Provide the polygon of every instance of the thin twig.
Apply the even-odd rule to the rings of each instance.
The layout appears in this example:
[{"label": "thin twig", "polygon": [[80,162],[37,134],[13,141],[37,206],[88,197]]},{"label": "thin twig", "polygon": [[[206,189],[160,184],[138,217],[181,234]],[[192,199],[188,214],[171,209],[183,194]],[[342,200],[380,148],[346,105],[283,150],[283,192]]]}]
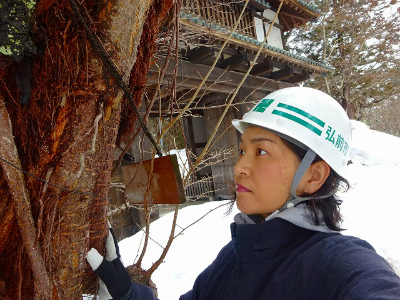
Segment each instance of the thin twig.
[{"label": "thin twig", "polygon": [[206,75],[201,82],[197,88],[191,99],[189,101],[176,117],[163,129],[157,141],[158,142],[159,142],[165,133],[172,128],[172,127],[181,117],[184,113],[186,111],[196,98],[198,94],[202,87],[203,86],[213,70],[222,54],[222,52],[238,26],[246,8],[249,1],[250,0],[246,0],[244,4],[241,12],[235,24],[226,40],[225,40],[218,53],[214,61]]},{"label": "thin twig", "polygon": [[221,207],[231,204],[229,202],[220,205],[210,210],[205,214],[201,217],[192,223],[182,229],[174,238],[176,238],[181,235],[182,235],[184,231],[185,231],[190,227],[197,223],[204,218],[209,214],[214,211]]},{"label": "thin twig", "polygon": [[[165,249],[165,247],[164,247],[149,235],[149,239],[151,240],[163,249]],[[135,223],[135,225],[137,225],[144,234],[146,234],[145,229],[141,227],[138,223]]]},{"label": "thin twig", "polygon": [[163,261],[167,254],[174,239],[175,229],[178,213],[179,209],[179,205],[175,205],[174,216],[171,229],[169,238],[167,243],[162,253],[157,261],[152,264],[152,265],[146,272],[148,275],[150,277],[152,273],[156,270]]},{"label": "thin twig", "polygon": [[140,256],[136,264],[140,267],[147,248],[150,229],[150,212],[148,208],[148,200],[150,193],[151,186],[154,168],[154,161],[156,152],[154,148],[153,152],[150,169],[150,172],[148,176],[148,181],[144,198],[144,210],[146,221],[145,240],[141,255]]},{"label": "thin twig", "polygon": [[208,152],[211,143],[216,134],[218,129],[231,105],[239,90],[250,73],[258,58],[261,52],[264,48],[264,45],[269,35],[282,6],[284,0],[281,0],[280,4],[272,22],[270,24],[269,29],[265,37],[258,50],[258,51],[253,60],[250,64],[250,66],[241,81],[238,85],[219,119],[215,127],[213,132],[210,137],[202,152],[199,156],[195,163],[193,164],[191,169],[189,173],[200,163],[203,158]]}]

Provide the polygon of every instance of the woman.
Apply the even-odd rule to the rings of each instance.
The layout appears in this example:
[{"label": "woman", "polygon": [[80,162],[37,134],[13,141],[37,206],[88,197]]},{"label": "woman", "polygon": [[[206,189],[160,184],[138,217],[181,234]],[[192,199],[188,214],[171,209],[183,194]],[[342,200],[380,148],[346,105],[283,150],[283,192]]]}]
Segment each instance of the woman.
[{"label": "woman", "polygon": [[[241,120],[234,120],[233,124],[241,133],[239,160],[233,169],[236,188],[236,203],[241,213],[235,216],[235,222],[231,224],[232,240],[220,252],[214,262],[198,276],[191,291],[181,296],[181,300],[204,300],[291,299],[325,300],[332,299],[400,299],[400,279],[384,259],[379,256],[367,242],[353,237],[343,236],[339,233],[341,217],[338,209],[340,202],[334,195],[341,184],[349,185],[341,175],[347,164],[351,139],[351,127],[347,115],[336,101],[326,94],[311,88],[295,87],[276,91],[264,98]],[[102,289],[111,293],[106,296],[100,295],[100,299],[155,299],[149,288],[130,282],[116,254],[111,259],[113,264],[101,257],[93,248],[88,254],[88,262],[105,283]],[[120,285],[124,281],[123,286],[115,288],[117,281]],[[110,250],[115,243],[109,242]]]}]

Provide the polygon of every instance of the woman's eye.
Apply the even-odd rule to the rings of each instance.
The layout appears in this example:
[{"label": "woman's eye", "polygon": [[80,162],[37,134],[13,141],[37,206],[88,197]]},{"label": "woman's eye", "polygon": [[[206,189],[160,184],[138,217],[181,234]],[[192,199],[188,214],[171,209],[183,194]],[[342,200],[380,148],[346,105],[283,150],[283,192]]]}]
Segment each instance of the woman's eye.
[{"label": "woman's eye", "polygon": [[264,150],[259,148],[257,150],[257,154],[258,156],[265,155],[268,153]]},{"label": "woman's eye", "polygon": [[239,154],[240,156],[244,155],[244,150],[243,149],[239,149]]}]

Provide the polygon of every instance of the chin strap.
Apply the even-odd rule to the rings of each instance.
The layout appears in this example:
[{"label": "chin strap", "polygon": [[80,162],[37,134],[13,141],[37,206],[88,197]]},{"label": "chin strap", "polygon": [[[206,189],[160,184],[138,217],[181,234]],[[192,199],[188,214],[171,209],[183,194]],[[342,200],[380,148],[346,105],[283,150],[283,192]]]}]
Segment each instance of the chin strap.
[{"label": "chin strap", "polygon": [[312,199],[314,197],[305,197],[297,196],[296,193],[297,187],[300,181],[309,167],[312,163],[316,156],[316,153],[312,149],[308,149],[297,170],[291,183],[290,196],[289,198],[281,208],[272,213],[267,217],[265,219],[266,222],[277,214],[289,208],[291,208],[297,205],[301,202]]},{"label": "chin strap", "polygon": [[308,149],[297,170],[295,174],[291,184],[290,195],[289,199],[286,202],[279,210],[279,212],[280,212],[288,208],[294,207],[295,206],[301,202],[314,198],[310,196],[306,197],[297,196],[296,193],[297,188],[299,183],[306,172],[312,163],[316,156],[316,154],[312,149]]},{"label": "chin strap", "polygon": [[[316,156],[316,153],[312,149],[308,149],[297,170],[291,183],[290,196],[289,198],[281,208],[272,213],[264,219],[267,221],[272,218],[277,214],[289,208],[295,207],[300,203],[315,198],[312,196],[303,197],[298,195],[297,197],[296,192],[298,185],[305,173],[308,169],[312,163]],[[327,198],[335,194],[330,192],[329,194],[318,196],[318,199],[322,199]]]}]

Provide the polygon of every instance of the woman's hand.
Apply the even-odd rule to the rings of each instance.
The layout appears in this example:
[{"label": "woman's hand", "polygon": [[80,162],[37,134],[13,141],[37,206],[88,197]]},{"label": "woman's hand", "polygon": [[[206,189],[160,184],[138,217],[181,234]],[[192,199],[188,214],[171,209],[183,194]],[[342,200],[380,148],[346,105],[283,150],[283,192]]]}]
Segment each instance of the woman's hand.
[{"label": "woman's hand", "polygon": [[122,263],[120,259],[119,248],[113,233],[111,226],[110,227],[106,243],[106,257],[101,256],[95,248],[91,248],[87,254],[86,258],[95,273],[99,276],[100,280],[99,290],[98,292],[99,300],[107,300],[111,299],[116,300],[133,300],[137,299],[144,300],[154,300],[155,298],[151,288],[137,283],[132,283],[129,275]]}]

